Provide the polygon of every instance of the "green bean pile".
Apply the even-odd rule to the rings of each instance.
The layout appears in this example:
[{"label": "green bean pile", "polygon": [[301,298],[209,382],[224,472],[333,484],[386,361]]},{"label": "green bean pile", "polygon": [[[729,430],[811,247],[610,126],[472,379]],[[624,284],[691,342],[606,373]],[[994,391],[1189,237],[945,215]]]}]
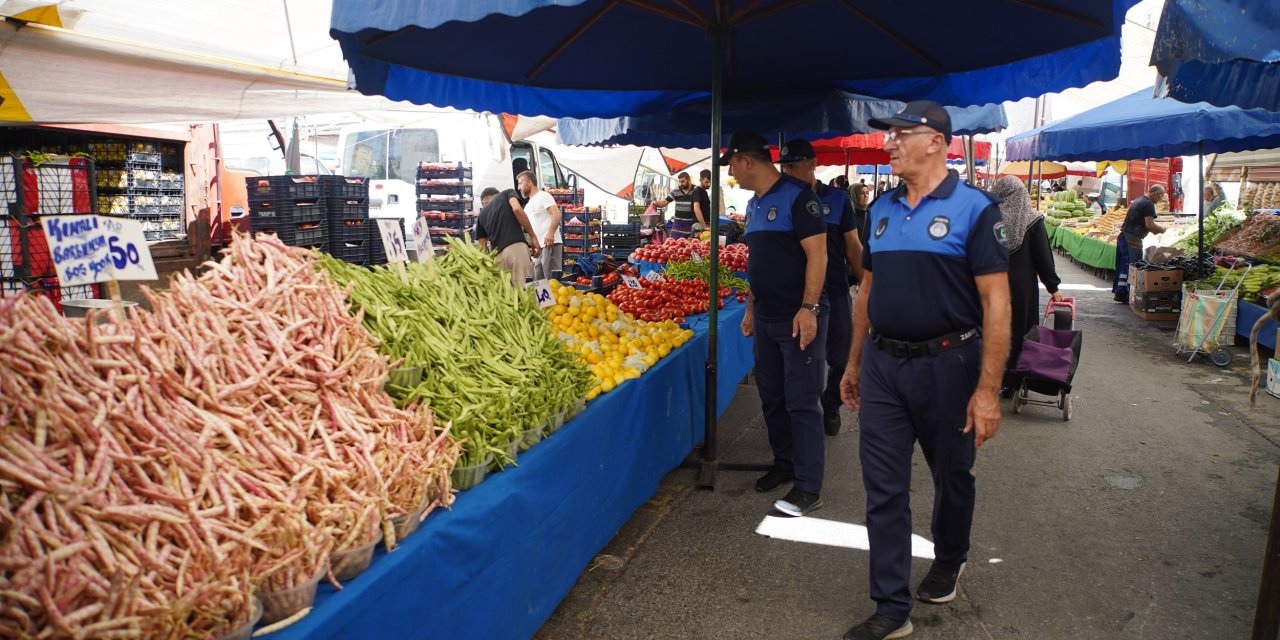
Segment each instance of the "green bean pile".
[{"label": "green bean pile", "polygon": [[423,367],[422,381],[411,389],[390,384],[387,389],[401,407],[419,401],[426,402],[439,419],[452,423],[452,434],[466,442],[459,466],[484,464],[491,454],[500,465],[512,462],[502,448],[521,438],[524,430],[543,426],[551,416],[566,411],[584,397],[592,379],[589,371],[576,355],[567,352],[536,302],[533,289],[517,288],[489,255],[468,244],[450,239],[450,251],[426,264],[409,264],[407,285],[392,265],[368,269],[325,256],[321,264],[339,284],[349,288],[353,314],[362,309],[364,326],[381,341],[379,351],[403,362],[400,367]]},{"label": "green bean pile", "polygon": [[[678,262],[669,262],[666,269],[663,273],[667,277],[679,280],[689,280],[698,279],[710,283],[710,261],[706,260],[699,262],[690,260]],[[722,262],[719,266],[718,275],[718,285],[741,291],[749,290],[748,283],[735,275]]]}]

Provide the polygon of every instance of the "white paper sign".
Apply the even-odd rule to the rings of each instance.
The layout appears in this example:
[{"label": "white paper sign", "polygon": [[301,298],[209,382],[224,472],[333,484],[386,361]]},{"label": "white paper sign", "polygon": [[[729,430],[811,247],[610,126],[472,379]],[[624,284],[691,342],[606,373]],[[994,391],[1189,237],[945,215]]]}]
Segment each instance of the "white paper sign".
[{"label": "white paper sign", "polygon": [[107,246],[112,262],[112,272],[114,279],[124,281],[149,281],[159,279],[140,221],[120,218],[102,217],[101,222],[107,237]]},{"label": "white paper sign", "polygon": [[378,220],[379,229],[388,263],[406,263],[408,259],[404,238],[398,220],[382,218]]},{"label": "white paper sign", "polygon": [[426,218],[419,216],[415,222],[412,231],[414,236],[418,263],[425,263],[433,257],[434,251],[430,236],[430,224]]},{"label": "white paper sign", "polygon": [[719,235],[718,237],[719,241],[719,245],[722,247],[726,246],[727,238],[725,235]]},{"label": "white paper sign", "polygon": [[536,297],[540,307],[546,307],[556,305],[556,300],[548,284],[548,280],[538,280],[533,283],[536,293]]},{"label": "white paper sign", "polygon": [[623,282],[628,288],[636,289],[640,289],[643,287],[640,283],[635,277],[628,275],[623,275],[621,278]]},{"label": "white paper sign", "polygon": [[89,215],[59,215],[42,217],[41,223],[60,284],[64,287],[115,280],[154,280],[159,279],[139,221]]},{"label": "white paper sign", "polygon": [[649,271],[644,277],[652,282],[659,283],[664,282],[666,279],[662,274],[657,271]]},{"label": "white paper sign", "polygon": [[696,252],[691,253],[691,257],[694,262],[699,264],[703,262],[701,255]]}]

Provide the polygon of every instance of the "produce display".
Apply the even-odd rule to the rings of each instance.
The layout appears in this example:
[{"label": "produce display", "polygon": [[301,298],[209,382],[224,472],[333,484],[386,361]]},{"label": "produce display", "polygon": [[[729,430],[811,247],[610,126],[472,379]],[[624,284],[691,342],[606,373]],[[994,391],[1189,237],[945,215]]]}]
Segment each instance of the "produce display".
[{"label": "produce display", "polygon": [[1078,199],[1077,193],[1072,189],[1062,191],[1051,194],[1050,203],[1046,211],[1047,216],[1058,219],[1075,218],[1087,219],[1093,216],[1086,202]]},{"label": "produce display", "polygon": [[364,326],[379,340],[379,351],[401,361],[401,367],[420,370],[420,380],[392,381],[387,388],[400,405],[412,407],[416,401],[428,403],[439,420],[451,423],[451,434],[465,442],[460,466],[514,463],[515,447],[527,431],[539,429],[586,397],[592,375],[575,355],[566,353],[548,319],[541,313],[533,289],[517,288],[488,254],[467,243],[448,238],[449,252],[427,263],[409,265],[405,280],[390,266],[369,269],[326,258],[321,264],[349,293]]},{"label": "produce display", "polygon": [[[698,280],[710,284],[710,262],[705,260],[700,262],[690,260],[682,262],[671,262],[663,273],[665,277],[680,280]],[[727,265],[722,262],[719,266],[717,283],[722,289],[737,289],[741,298],[749,289],[747,282],[734,274]]]},{"label": "produce display", "polygon": [[608,299],[599,294],[587,294],[553,280],[549,283],[557,304],[549,308],[549,318],[556,328],[567,352],[579,355],[591,371],[594,383],[585,395],[588,401],[612,390],[627,380],[636,378],[694,336],[692,330],[682,329],[673,321],[645,322],[623,312]]},{"label": "produce display", "polygon": [[[1220,209],[1204,218],[1204,245],[1209,248],[1220,239],[1230,230],[1241,225],[1244,218],[1243,213],[1229,209]],[[1188,233],[1175,242],[1170,246],[1194,253],[1199,247],[1199,228],[1193,225]]]},{"label": "produce display", "polygon": [[1238,227],[1222,235],[1214,245],[1221,252],[1264,259],[1280,257],[1280,215],[1268,213],[1257,213],[1247,219]]},{"label": "produce display", "polygon": [[1248,210],[1271,210],[1280,209],[1280,183],[1270,182],[1268,183],[1252,183],[1247,186],[1241,198],[1241,208]]},{"label": "produce display", "polygon": [[7,427],[0,434],[0,559],[0,637],[217,638],[252,625],[260,611],[264,622],[286,624],[307,614],[319,577],[329,575],[339,553],[384,539],[389,549],[397,543],[392,520],[451,502],[450,472],[460,448],[422,404],[399,410],[381,389],[389,363],[373,349],[374,340],[350,314],[342,290],[316,268],[316,253],[267,240],[239,239],[200,277],[175,275],[167,292],[145,292],[152,311],[131,311],[127,320],[93,314],[86,320],[64,319],[43,296],[14,297],[0,304],[0,418]]},{"label": "produce display", "polygon": [[[647,279],[640,280],[641,289],[618,287],[607,298],[623,311],[647,322],[673,321],[684,324],[686,316],[708,312],[710,304],[710,289],[708,283],[699,279],[681,280],[665,278],[655,281]],[[725,300],[733,295],[732,288],[720,285],[717,306],[723,308]]]},{"label": "produce display", "polygon": [[1086,226],[1077,226],[1076,231],[1082,235],[1115,244],[1128,211],[1122,209],[1115,209],[1089,219]]},{"label": "produce display", "polygon": [[1246,269],[1242,263],[1233,270],[1224,265],[1236,259],[1232,257],[1220,257],[1212,273],[1200,280],[1189,282],[1185,285],[1188,290],[1217,289],[1225,277],[1224,290],[1234,290],[1237,284],[1240,285],[1239,296],[1244,299],[1262,303],[1266,297],[1265,293],[1280,285],[1280,266],[1262,265],[1255,266],[1246,273]]},{"label": "produce display", "polygon": [[[704,260],[709,257],[710,243],[699,240],[682,238],[667,241],[660,244],[642,247],[633,252],[629,258],[633,261],[643,261],[664,264],[674,261],[690,261],[694,253]],[[746,244],[735,244],[722,247],[719,253],[719,262],[734,272],[745,272],[748,250]]]}]

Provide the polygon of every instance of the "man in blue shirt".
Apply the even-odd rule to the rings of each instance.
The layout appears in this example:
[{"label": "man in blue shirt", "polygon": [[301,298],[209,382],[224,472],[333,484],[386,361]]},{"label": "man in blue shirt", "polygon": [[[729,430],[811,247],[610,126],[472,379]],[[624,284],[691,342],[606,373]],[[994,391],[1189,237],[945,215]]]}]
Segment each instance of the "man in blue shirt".
[{"label": "man in blue shirt", "polygon": [[741,329],[745,336],[754,336],[756,379],[775,467],[757,481],[756,491],[768,492],[794,479],[794,485],[784,498],[775,502],[774,508],[787,515],[802,516],[822,506],[820,495],[823,480],[825,447],[819,401],[822,388],[822,367],[825,356],[827,323],[823,292],[827,264],[826,227],[821,203],[806,184],[780,174],[772,162],[769,145],[757,132],[737,131],[721,159],[742,187],[755,193],[747,205],[744,239],[749,249],[747,271],[752,293]]},{"label": "man in blue shirt", "polygon": [[821,397],[825,432],[829,436],[837,435],[841,426],[839,411],[841,402],[839,386],[847,363],[852,332],[852,305],[849,275],[850,266],[860,277],[862,247],[851,201],[845,189],[824,184],[816,179],[816,153],[811,144],[803,139],[793,139],[784,143],[780,150],[779,160],[783,173],[809,185],[822,203],[827,230],[828,259],[825,291],[829,306],[826,362],[828,367],[825,389]]},{"label": "man in blue shirt", "polygon": [[841,393],[850,409],[860,409],[860,459],[867,498],[866,517],[870,546],[870,595],[877,604],[875,614],[844,635],[850,640],[879,640],[905,637],[912,632],[910,478],[915,441],[919,441],[934,481],[932,530],[936,560],[915,594],[922,602],[943,603],[954,600],[968,554],[975,499],[974,462],[977,447],[996,434],[1000,423],[999,393],[1010,337],[1010,303],[1007,278],[1007,241],[1000,210],[991,195],[965,184],[944,165],[952,128],[947,112],[935,102],[910,102],[894,117],[870,120],[873,127],[889,130],[884,144],[893,171],[905,184],[880,197],[870,209],[870,236],[863,254],[863,278],[856,306],[852,347]]}]

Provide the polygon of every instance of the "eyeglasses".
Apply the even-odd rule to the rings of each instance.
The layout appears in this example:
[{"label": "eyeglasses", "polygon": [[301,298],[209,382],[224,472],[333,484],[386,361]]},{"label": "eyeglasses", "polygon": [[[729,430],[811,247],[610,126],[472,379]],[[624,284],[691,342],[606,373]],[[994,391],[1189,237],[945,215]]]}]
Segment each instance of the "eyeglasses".
[{"label": "eyeglasses", "polygon": [[892,140],[896,142],[900,141],[900,137],[921,134],[928,134],[930,135],[942,133],[932,129],[920,130],[901,130],[891,129],[885,134],[887,140]]}]

